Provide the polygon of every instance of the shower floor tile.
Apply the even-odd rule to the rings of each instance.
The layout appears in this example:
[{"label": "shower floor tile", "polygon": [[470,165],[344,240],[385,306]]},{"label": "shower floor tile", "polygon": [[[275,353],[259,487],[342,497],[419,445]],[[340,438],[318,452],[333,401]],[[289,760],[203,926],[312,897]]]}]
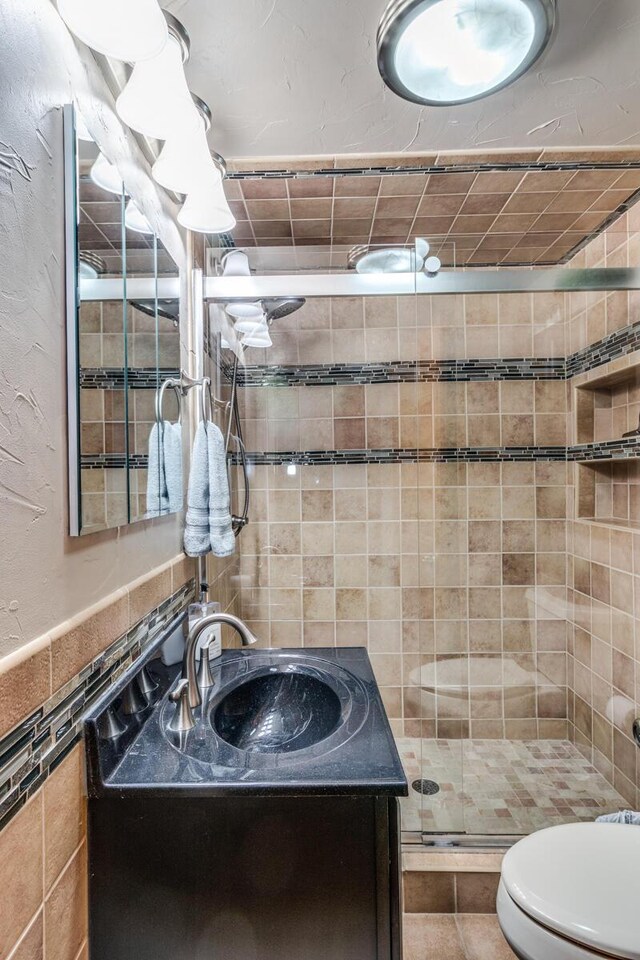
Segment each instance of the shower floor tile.
[{"label": "shower floor tile", "polygon": [[[402,829],[409,832],[464,833],[471,835],[525,835],[542,828],[564,823],[595,819],[600,814],[625,808],[628,804],[569,741],[543,740],[521,741],[493,740],[426,740],[399,737],[397,745],[410,785],[410,796],[402,801]],[[411,782],[421,778],[433,780],[440,786],[439,792],[432,796],[423,795],[412,789]]]}]

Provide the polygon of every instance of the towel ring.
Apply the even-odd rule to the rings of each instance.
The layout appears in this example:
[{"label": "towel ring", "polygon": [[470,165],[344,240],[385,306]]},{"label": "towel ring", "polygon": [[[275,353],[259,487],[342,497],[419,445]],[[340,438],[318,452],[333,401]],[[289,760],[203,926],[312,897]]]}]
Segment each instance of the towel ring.
[{"label": "towel ring", "polygon": [[[214,411],[217,407],[227,413],[232,405],[229,401],[223,401],[214,396],[212,389],[211,379],[207,377],[196,379],[190,377],[183,372],[180,379],[167,378],[156,392],[155,410],[157,423],[161,423],[164,397],[167,388],[173,389],[177,399],[180,419],[182,411],[182,397],[186,395],[190,389],[197,386],[201,387],[200,408],[202,422],[206,425],[208,421],[213,421]],[[209,411],[207,414],[207,394],[209,402]]]},{"label": "towel ring", "polygon": [[162,416],[164,396],[165,392],[168,387],[172,388],[176,397],[180,420],[182,410],[180,385],[178,381],[169,378],[162,383],[160,390],[156,390],[155,409],[156,421],[159,425],[162,421]]},{"label": "towel ring", "polygon": [[[230,406],[230,402],[220,400],[213,395],[211,381],[209,377],[204,377],[202,381],[201,404],[201,412],[202,422],[206,425],[210,420],[213,421],[214,411],[216,407],[227,413]],[[209,402],[209,416],[207,416],[207,395]]]},{"label": "towel ring", "polygon": [[[204,377],[202,381],[201,400],[201,417],[206,429],[206,426],[209,420],[213,420],[213,406],[214,408],[210,377]],[[209,400],[209,417],[207,414],[207,395]]]}]

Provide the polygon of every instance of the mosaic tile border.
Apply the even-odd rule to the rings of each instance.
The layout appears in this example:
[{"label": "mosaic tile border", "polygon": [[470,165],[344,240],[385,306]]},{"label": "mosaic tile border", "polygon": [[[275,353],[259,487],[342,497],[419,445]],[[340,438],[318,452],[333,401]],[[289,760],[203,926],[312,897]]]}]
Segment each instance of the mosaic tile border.
[{"label": "mosaic tile border", "polygon": [[239,369],[239,385],[245,387],[276,387],[354,385],[402,382],[466,382],[500,380],[565,380],[566,361],[562,358],[520,358],[502,359],[489,359],[394,361],[382,363],[346,364],[316,364],[293,366],[251,365]]},{"label": "mosaic tile border", "polygon": [[81,455],[80,461],[81,469],[85,470],[104,469],[121,469],[125,468],[134,469],[147,469],[148,465],[148,454],[130,454],[127,458],[127,454],[120,454],[104,453],[106,454],[86,455]]},{"label": "mosaic tile border", "polygon": [[38,709],[0,740],[0,831],[39,788],[73,748],[82,736],[82,716],[148,647],[175,616],[182,611],[195,596],[195,580],[191,579],[112,644],[50,698]]},{"label": "mosaic tile border", "polygon": [[640,321],[619,329],[569,356],[566,361],[565,379],[584,373],[620,357],[640,349]]},{"label": "mosaic tile border", "polygon": [[[354,385],[401,382],[472,382],[512,380],[566,380],[640,349],[640,321],[622,328],[565,358],[496,358],[427,360],[353,364],[340,363],[297,365],[250,365],[238,368],[239,385],[245,387],[276,387]],[[231,367],[223,364],[223,373],[230,380]]]},{"label": "mosaic tile border", "polygon": [[254,170],[228,171],[225,178],[229,180],[258,179],[312,179],[316,177],[331,177],[385,175],[394,176],[418,174],[445,174],[471,172],[566,171],[617,169],[623,171],[631,169],[640,169],[640,160],[634,160],[609,162],[549,161],[538,161],[528,160],[520,162],[511,161],[506,162],[455,164],[374,165],[358,167],[323,167],[312,170],[297,170],[290,168],[274,168],[270,170]]},{"label": "mosaic tile border", "polygon": [[640,436],[571,446],[567,448],[567,460],[575,462],[586,461],[637,459],[640,455]]},{"label": "mosaic tile border", "polygon": [[[387,464],[429,462],[500,462],[567,461],[567,447],[553,447],[531,446],[527,447],[462,448],[402,448],[267,452],[247,452],[247,459],[255,465],[330,465],[353,464]],[[239,463],[239,456],[235,453],[231,458],[233,463]]]},{"label": "mosaic tile border", "polygon": [[[474,447],[456,448],[398,448],[337,450],[277,451],[247,452],[248,461],[256,465],[278,466],[286,464],[299,465],[382,464],[430,462],[462,463],[485,462],[582,462],[623,460],[640,458],[640,437],[571,446]],[[233,454],[230,461],[236,464],[240,463],[238,454]]]},{"label": "mosaic tile border", "polygon": [[125,385],[125,372],[127,387],[131,389],[157,389],[158,383],[168,378],[179,378],[179,370],[170,368],[140,368],[130,367],[126,369],[106,367],[102,368],[80,368],[79,384],[82,389],[101,389],[105,390],[124,389]]}]

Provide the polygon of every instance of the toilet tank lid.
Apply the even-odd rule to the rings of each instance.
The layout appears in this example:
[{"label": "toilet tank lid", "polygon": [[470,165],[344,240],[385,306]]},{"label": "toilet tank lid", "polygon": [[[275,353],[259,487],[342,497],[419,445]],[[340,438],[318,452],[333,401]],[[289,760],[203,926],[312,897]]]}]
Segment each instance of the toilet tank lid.
[{"label": "toilet tank lid", "polygon": [[502,879],[508,894],[523,911],[549,929],[584,946],[598,950],[606,956],[631,960],[640,960],[640,827],[623,824],[576,823],[548,828],[532,834],[515,844],[503,858]]}]

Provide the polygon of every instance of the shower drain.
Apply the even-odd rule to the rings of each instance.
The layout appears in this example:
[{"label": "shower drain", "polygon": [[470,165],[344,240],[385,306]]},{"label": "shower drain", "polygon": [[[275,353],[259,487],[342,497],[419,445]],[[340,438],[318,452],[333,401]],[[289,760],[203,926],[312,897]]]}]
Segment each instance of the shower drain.
[{"label": "shower drain", "polygon": [[412,789],[421,794],[426,795],[436,795],[440,790],[439,784],[432,780],[426,779],[419,779],[412,782]]}]

